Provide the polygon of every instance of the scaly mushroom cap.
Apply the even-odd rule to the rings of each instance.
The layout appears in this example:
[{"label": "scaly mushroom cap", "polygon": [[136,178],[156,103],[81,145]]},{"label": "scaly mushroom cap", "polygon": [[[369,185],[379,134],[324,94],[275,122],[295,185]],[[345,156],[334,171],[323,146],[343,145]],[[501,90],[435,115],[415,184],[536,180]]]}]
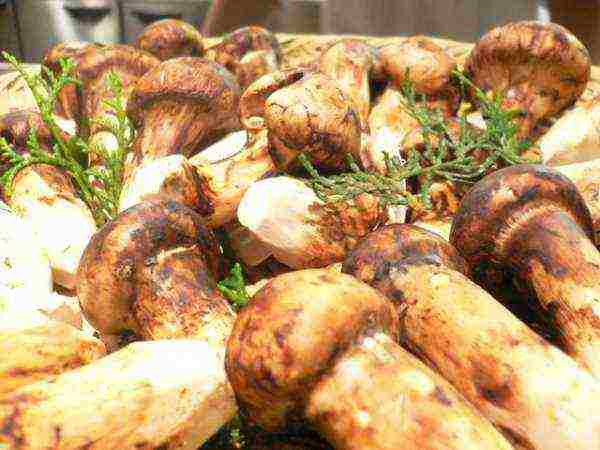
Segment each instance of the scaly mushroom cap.
[{"label": "scaly mushroom cap", "polygon": [[568,178],[547,166],[528,164],[521,164],[501,169],[485,177],[474,186],[463,199],[453,222],[450,239],[451,243],[459,249],[472,268],[489,261],[501,267],[511,255],[511,247],[527,237],[522,231],[522,227],[532,218],[550,208],[559,207],[573,218],[581,227],[593,242],[594,237],[592,219],[586,204],[575,186]]},{"label": "scaly mushroom cap", "polygon": [[429,96],[435,96],[444,94],[452,90],[451,82],[452,72],[456,67],[456,62],[438,45],[430,39],[422,36],[414,36],[399,44],[391,44],[381,48],[380,53],[384,71],[396,88],[400,88],[407,78],[413,83],[416,91]]},{"label": "scaly mushroom cap", "polygon": [[[153,68],[157,67],[161,63],[158,59],[147,53],[130,46],[122,45],[104,45],[97,44],[88,47],[80,57],[76,67],[75,75],[82,83],[80,90],[81,112],[84,119],[97,119],[112,111],[105,104],[104,100],[114,97],[107,80],[110,73],[116,73],[123,84],[123,93],[126,101],[140,77]],[[101,127],[97,124],[91,123],[91,134],[100,131]]]},{"label": "scaly mushroom cap", "polygon": [[251,26],[238,29],[225,37],[220,44],[206,50],[206,57],[223,65],[237,77],[240,86],[244,89],[259,77],[277,69],[281,59],[281,50],[276,37],[266,29],[255,26]]},{"label": "scaly mushroom cap", "polygon": [[465,67],[468,74],[476,86],[486,92],[492,91],[503,95],[505,108],[519,108],[523,113],[520,131],[522,136],[530,135],[537,123],[558,113],[575,102],[583,92],[590,77],[590,56],[584,45],[565,28],[557,24],[532,21],[523,21],[509,24],[493,29],[479,40],[467,60]]},{"label": "scaly mushroom cap", "polygon": [[353,103],[354,109],[358,112],[362,130],[368,133],[368,119],[370,108],[370,90],[372,81],[383,78],[383,69],[378,50],[362,41],[355,39],[347,39],[332,45],[329,49],[324,51],[319,60],[319,70],[338,82],[343,90]]},{"label": "scaly mushroom cap", "polygon": [[[62,69],[60,64],[60,60],[65,59],[71,59],[76,65],[87,49],[91,46],[98,45],[86,42],[72,41],[59,43],[47,51],[42,62],[42,66],[47,68],[57,76],[60,74]],[[76,85],[70,84],[62,89],[58,97],[57,114],[67,119],[73,120],[79,124],[81,120],[81,107]],[[45,76],[45,72],[41,73]]]},{"label": "scaly mushroom cap", "polygon": [[342,267],[342,272],[350,274],[362,281],[374,287],[391,299],[399,301],[404,300],[391,281],[390,272],[395,271],[402,271],[405,267],[424,264],[449,267],[468,276],[470,272],[468,265],[455,248],[438,235],[413,225],[401,224],[395,224],[382,227],[366,236],[364,240],[347,255]]},{"label": "scaly mushroom cap", "polygon": [[163,19],[155,22],[147,26],[140,34],[135,43],[136,47],[153,55],[162,61],[177,57],[188,56],[202,56],[204,52],[203,38],[200,32],[192,25],[180,20],[172,19]]},{"label": "scaly mushroom cap", "polygon": [[302,417],[304,403],[314,386],[325,375],[337,356],[361,337],[380,332],[388,333],[393,339],[398,335],[398,321],[393,306],[376,290],[348,275],[336,273],[327,269],[312,269],[288,273],[276,277],[254,295],[253,300],[239,315],[228,343],[226,362],[227,374],[241,406],[245,408],[254,422],[269,430],[277,429],[285,423]]},{"label": "scaly mushroom cap", "polygon": [[[200,333],[205,323],[218,322],[226,318],[230,322],[231,315],[227,303],[216,290],[215,280],[222,276],[222,260],[219,245],[215,237],[204,225],[203,219],[192,210],[176,202],[167,200],[140,203],[123,212],[93,236],[81,259],[78,271],[77,291],[79,300],[86,317],[95,328],[104,333],[114,334],[131,329],[145,338],[176,337],[190,337]],[[149,330],[161,330],[161,335],[152,334]]]},{"label": "scaly mushroom cap", "polygon": [[347,154],[353,155],[356,159],[360,159],[361,133],[358,115],[349,99],[334,80],[323,74],[315,73],[304,77],[299,81],[277,91],[269,96],[265,105],[265,117],[266,125],[269,130],[269,138],[273,160],[281,169],[285,169],[303,152],[309,153],[314,163],[320,167],[330,169],[344,169]]},{"label": "scaly mushroom cap", "polygon": [[27,152],[27,141],[31,131],[35,129],[37,138],[42,148],[48,149],[52,146],[53,137],[50,131],[43,121],[39,113],[32,111],[17,111],[0,116],[0,137],[4,138],[16,151],[22,154]]}]

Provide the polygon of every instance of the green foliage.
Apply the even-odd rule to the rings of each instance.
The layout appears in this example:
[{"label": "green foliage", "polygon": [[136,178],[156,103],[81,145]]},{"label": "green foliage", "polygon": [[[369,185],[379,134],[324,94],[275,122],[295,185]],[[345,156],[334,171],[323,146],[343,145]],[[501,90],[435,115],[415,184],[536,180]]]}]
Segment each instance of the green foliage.
[{"label": "green foliage", "polygon": [[[520,141],[518,137],[518,125],[515,118],[520,115],[520,111],[507,111],[503,109],[501,96],[490,97],[475,86],[461,73],[456,71],[454,75],[461,86],[473,88],[488,128],[483,131],[473,130],[464,116],[458,117],[458,139],[452,137],[449,122],[439,110],[430,109],[426,104],[424,96],[417,93],[408,76],[401,89],[404,110],[418,122],[423,139],[423,150],[411,149],[406,156],[406,162],[398,157],[385,154],[387,173],[383,175],[362,170],[350,156],[348,160],[349,172],[327,176],[320,175],[305,155],[300,155],[300,161],[312,179],[308,181],[318,197],[326,203],[331,204],[348,201],[363,193],[367,193],[379,198],[382,206],[414,205],[418,202],[425,207],[430,207],[430,188],[435,180],[447,180],[464,183],[473,183],[499,164],[510,165],[526,162],[520,155],[531,145],[526,141]],[[414,195],[404,188],[405,181],[419,177],[419,192]],[[483,150],[487,156],[482,162],[473,153]]]},{"label": "green foliage", "polygon": [[[14,178],[21,169],[36,164],[49,164],[65,170],[71,177],[82,199],[90,209],[96,222],[100,226],[117,215],[119,197],[122,189],[123,167],[126,154],[130,151],[134,135],[133,128],[126,114],[122,83],[116,74],[111,73],[108,79],[114,98],[103,101],[112,110],[113,116],[96,120],[114,135],[118,144],[116,149],[111,150],[99,145],[92,145],[77,135],[69,137],[61,130],[56,121],[54,113],[61,90],[67,86],[81,84],[72,75],[74,68],[74,62],[65,59],[60,61],[61,73],[57,76],[47,68],[42,67],[45,76],[28,73],[14,56],[3,51],[3,56],[25,81],[32,93],[38,106],[42,120],[51,132],[53,139],[53,145],[50,152],[42,148],[36,137],[36,130],[31,130],[27,143],[28,154],[22,156],[12,148],[5,139],[0,138],[0,155],[12,165],[0,178],[6,192],[10,195]],[[101,160],[103,165],[94,167],[88,165],[89,155],[95,153]]]},{"label": "green foliage", "polygon": [[218,288],[223,295],[228,299],[234,308],[238,311],[247,305],[250,300],[250,296],[248,294],[241,264],[236,262],[231,270],[229,276],[218,283]]}]

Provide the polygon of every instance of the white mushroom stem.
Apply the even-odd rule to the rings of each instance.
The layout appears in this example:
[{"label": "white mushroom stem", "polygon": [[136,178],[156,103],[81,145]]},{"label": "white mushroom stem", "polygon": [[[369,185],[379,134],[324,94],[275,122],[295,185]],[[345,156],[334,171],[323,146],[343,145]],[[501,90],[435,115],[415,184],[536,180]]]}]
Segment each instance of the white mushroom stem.
[{"label": "white mushroom stem", "polygon": [[39,382],[17,390],[0,400],[0,443],[23,450],[41,450],[51,448],[74,450],[82,448],[132,450],[161,448],[167,450],[196,450],[223,425],[233,418],[237,410],[234,396],[226,377],[224,367],[224,349],[217,350],[203,341],[189,340],[135,342],[123,349],[89,365],[63,374],[51,382]]},{"label": "white mushroom stem", "polygon": [[564,113],[537,142],[537,146],[541,151],[543,163],[552,166],[558,166],[592,160],[600,157],[600,97],[596,97],[579,104]]},{"label": "white mushroom stem", "polygon": [[91,237],[96,232],[96,226],[90,210],[77,195],[71,183],[63,172],[53,166],[35,165],[21,170],[16,176],[8,203],[13,211],[31,224],[49,258],[55,282],[68,289],[75,288],[75,276],[80,258]]},{"label": "white mushroom stem", "polygon": [[79,367],[104,356],[106,352],[104,344],[97,339],[65,323],[50,319],[41,313],[34,310],[13,310],[0,315],[0,370],[0,394],[5,394],[23,386],[45,379],[51,379],[65,371]]}]

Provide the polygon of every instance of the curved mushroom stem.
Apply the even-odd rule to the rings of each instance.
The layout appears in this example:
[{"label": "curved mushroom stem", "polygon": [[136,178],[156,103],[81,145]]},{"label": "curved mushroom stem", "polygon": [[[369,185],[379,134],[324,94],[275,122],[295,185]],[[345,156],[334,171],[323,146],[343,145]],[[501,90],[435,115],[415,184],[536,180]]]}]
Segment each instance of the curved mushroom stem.
[{"label": "curved mushroom stem", "polygon": [[438,445],[444,449],[512,448],[481,416],[472,410],[446,381],[404,350],[386,334],[378,333],[371,337],[366,337],[340,355],[333,366],[310,395],[307,402],[306,417],[337,449],[375,450],[385,448],[433,448]]},{"label": "curved mushroom stem", "polygon": [[349,276],[325,269],[291,272],[274,278],[253,297],[253,302],[240,313],[228,345],[226,360],[226,370],[241,406],[245,408],[251,419],[271,431],[285,425],[287,420],[307,420],[338,449],[377,450],[385,448],[504,449],[512,448],[495,428],[466,403],[450,384],[396,344],[398,317],[389,301],[368,286]]},{"label": "curved mushroom stem", "polygon": [[538,449],[584,449],[600,445],[600,384],[561,351],[547,343],[486,292],[466,277],[469,271],[456,250],[438,236],[409,225],[386,226],[370,234],[346,259],[342,270],[368,283],[394,301],[401,317],[401,343],[447,379],[519,448]]},{"label": "curved mushroom stem", "polygon": [[[535,293],[544,313],[556,326],[560,334],[559,338],[566,352],[596,376],[600,378],[600,310],[598,300],[600,296],[600,253],[593,244],[593,228],[590,214],[574,184],[562,175],[543,166],[521,165],[500,170],[486,177],[472,188],[462,201],[460,210],[455,218],[451,234],[451,241],[474,266],[484,263],[496,265],[509,270],[529,285]],[[485,204],[481,204],[482,195],[487,197]]]}]

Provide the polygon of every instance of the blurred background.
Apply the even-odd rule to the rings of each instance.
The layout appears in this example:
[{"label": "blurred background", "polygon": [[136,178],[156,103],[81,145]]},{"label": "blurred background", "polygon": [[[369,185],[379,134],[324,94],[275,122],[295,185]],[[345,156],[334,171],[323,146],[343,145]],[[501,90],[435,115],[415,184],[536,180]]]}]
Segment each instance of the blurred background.
[{"label": "blurred background", "polygon": [[8,50],[29,62],[39,61],[47,48],[58,42],[68,40],[82,40],[104,42],[132,42],[142,29],[151,22],[168,17],[179,18],[194,24],[207,35],[219,35],[247,24],[258,24],[279,32],[381,35],[404,35],[425,34],[465,41],[474,41],[491,27],[514,20],[533,19],[560,23],[576,34],[590,50],[594,63],[600,63],[600,0],[211,0],[0,0],[0,49]]}]

